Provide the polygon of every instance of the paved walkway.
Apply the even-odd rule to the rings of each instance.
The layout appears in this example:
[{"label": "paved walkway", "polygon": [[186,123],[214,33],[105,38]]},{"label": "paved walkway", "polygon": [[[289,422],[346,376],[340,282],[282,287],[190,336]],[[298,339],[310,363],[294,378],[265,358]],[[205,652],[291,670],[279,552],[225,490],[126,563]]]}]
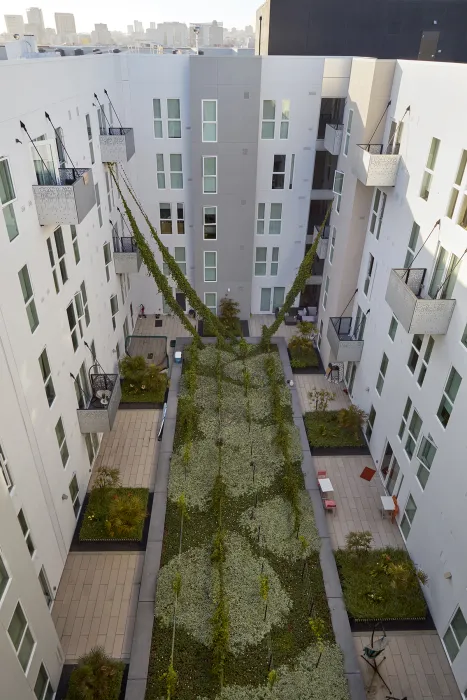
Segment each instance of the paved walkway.
[{"label": "paved walkway", "polygon": [[351,402],[348,396],[343,390],[343,385],[334,383],[327,380],[324,374],[296,374],[294,378],[297,388],[303,412],[307,412],[315,409],[310,404],[308,394],[311,390],[316,388],[320,390],[324,389],[333,393],[336,397],[329,402],[328,410],[338,410],[349,407]]}]

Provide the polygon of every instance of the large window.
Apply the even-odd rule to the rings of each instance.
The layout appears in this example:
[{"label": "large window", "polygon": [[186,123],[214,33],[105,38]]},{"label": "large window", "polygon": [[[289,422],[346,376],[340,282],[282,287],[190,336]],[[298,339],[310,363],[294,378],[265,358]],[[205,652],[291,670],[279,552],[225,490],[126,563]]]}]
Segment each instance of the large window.
[{"label": "large window", "polygon": [[444,645],[448,654],[450,661],[453,662],[457,656],[459,650],[467,636],[467,623],[460,607],[458,607],[453,617],[443,638]]},{"label": "large window", "polygon": [[20,603],[18,602],[10,622],[8,629],[8,633],[17,655],[19,661],[24,672],[26,672],[35,646],[35,641],[28,625],[27,621]]},{"label": "large window", "polygon": [[411,494],[409,495],[402,518],[400,524],[401,530],[403,534],[405,541],[408,538],[415,515],[417,510],[417,506]]},{"label": "large window", "polygon": [[89,148],[91,161],[91,164],[94,164],[95,160],[92,136],[92,128],[91,126],[90,115],[86,113],[85,117],[87,132]]},{"label": "large window", "polygon": [[154,134],[155,138],[163,138],[163,130],[161,108],[161,99],[153,99],[153,108],[154,130]]},{"label": "large window", "polygon": [[265,233],[265,203],[258,203],[257,208],[256,234],[261,235]]},{"label": "large window", "polygon": [[365,432],[366,437],[368,442],[370,442],[374,426],[374,424],[376,416],[376,412],[373,405],[372,405],[369,412],[368,419]]},{"label": "large window", "polygon": [[335,248],[336,234],[336,227],[332,225],[331,229],[331,233],[329,243],[329,264],[332,265],[333,261]]},{"label": "large window", "polygon": [[182,160],[182,154],[170,154],[169,158],[170,166],[170,177],[171,189],[183,189],[183,183]]},{"label": "large window", "polygon": [[69,458],[69,453],[67,445],[65,433],[62,418],[60,417],[55,427],[55,432],[58,445],[60,452],[62,464],[65,469]]},{"label": "large window", "polygon": [[440,144],[440,140],[436,138],[432,138],[431,144],[422,180],[420,193],[420,197],[426,201],[429,197],[433,177]]},{"label": "large window", "polygon": [[286,99],[282,100],[281,109],[280,135],[280,139],[287,139],[289,132],[290,110],[290,100]]},{"label": "large window", "polygon": [[185,234],[185,221],[184,204],[182,203],[177,203],[176,207],[177,209],[177,233],[180,234]]},{"label": "large window", "polygon": [[84,310],[82,292],[80,291],[75,294],[72,302],[68,306],[66,310],[69,325],[73,348],[76,353],[79,343],[79,337],[83,338],[83,333],[82,318],[84,314]]},{"label": "large window", "polygon": [[278,275],[279,253],[279,247],[273,247],[272,250],[271,263],[270,268],[270,272],[271,276],[276,276]]},{"label": "large window", "polygon": [[14,240],[19,234],[14,207],[14,203],[16,196],[11,175],[9,164],[7,159],[0,159],[0,201],[7,231],[10,242]]},{"label": "large window", "polygon": [[56,395],[51,374],[50,366],[46,349],[44,349],[39,357],[39,364],[43,380],[45,391],[49,407],[53,404]]},{"label": "large window", "polygon": [[205,206],[203,209],[203,224],[204,240],[217,240],[217,206],[209,207]]},{"label": "large window", "polygon": [[99,185],[98,183],[95,183],[95,193],[97,209],[99,225],[99,227],[103,227],[103,220],[101,207],[101,203]]},{"label": "large window", "polygon": [[267,273],[267,247],[256,247],[255,256],[255,276],[265,276]]},{"label": "large window", "polygon": [[26,307],[26,311],[31,331],[33,334],[39,324],[39,321],[36,308],[33,291],[27,266],[26,264],[19,272],[18,274],[24,301]]},{"label": "large window", "polygon": [[18,520],[29,552],[32,558],[35,552],[35,548],[30,531],[30,529],[22,508],[18,513]]},{"label": "large window", "polygon": [[348,155],[350,139],[352,122],[353,118],[353,110],[349,109],[347,120],[345,136],[344,141],[343,153],[346,157]]},{"label": "large window", "polygon": [[112,295],[110,298],[110,302],[112,321],[112,325],[114,330],[116,330],[116,316],[118,312],[118,299],[117,295]]},{"label": "large window", "polygon": [[448,379],[444,389],[443,395],[438,409],[437,416],[444,428],[446,428],[450,419],[456,397],[462,381],[461,377],[453,366],[450,371]]},{"label": "large window", "polygon": [[285,181],[286,155],[274,155],[273,162],[272,185],[272,189],[284,189]]},{"label": "large window", "polygon": [[430,474],[431,467],[437,451],[431,436],[423,437],[417,454],[417,458],[419,462],[417,473],[417,477],[422,489],[425,489],[426,484]]},{"label": "large window", "polygon": [[388,358],[384,352],[381,362],[376,385],[376,390],[379,395],[381,395],[383,388],[388,365]]},{"label": "large window", "polygon": [[158,189],[165,189],[166,187],[165,171],[164,162],[164,154],[156,154],[157,183]]},{"label": "large window", "polygon": [[183,274],[186,275],[186,251],[185,247],[174,247],[174,258],[178,265],[178,266]]},{"label": "large window", "polygon": [[270,207],[270,211],[269,228],[268,230],[270,235],[280,235],[281,231],[282,217],[282,203],[272,203]]},{"label": "large window", "polygon": [[213,194],[217,193],[217,156],[203,156],[203,193],[208,194]]},{"label": "large window", "polygon": [[415,371],[418,361],[423,341],[423,335],[415,334],[412,339],[412,345],[409,356],[407,365],[412,375]]},{"label": "large window", "polygon": [[202,100],[202,142],[217,142],[217,100]]},{"label": "large window", "polygon": [[76,474],[74,474],[70,482],[69,486],[69,490],[72,504],[76,519],[77,518],[80,510],[79,489]]},{"label": "large window", "polygon": [[90,466],[92,466],[95,458],[97,455],[99,447],[99,439],[97,434],[92,433],[90,434],[86,434],[84,435],[86,447],[87,449],[89,461]]},{"label": "large window", "polygon": [[326,275],[325,282],[323,290],[323,294],[322,303],[323,309],[326,309],[327,302],[329,289],[330,279],[328,275]]},{"label": "large window", "polygon": [[464,176],[466,170],[467,160],[467,150],[462,150],[461,156],[456,176],[455,181],[452,187],[451,193],[446,213],[447,217],[452,219],[454,214],[455,209],[458,201],[459,195],[462,189],[461,187]]},{"label": "large window", "polygon": [[109,242],[106,242],[103,247],[104,260],[107,283],[110,279],[110,267],[112,259],[110,244]]},{"label": "large window", "polygon": [[392,316],[389,327],[388,334],[392,341],[396,340],[395,339],[396,334],[398,326],[398,322],[395,316]]},{"label": "large window", "polygon": [[159,203],[160,221],[160,228],[161,234],[172,234],[172,220],[171,203]]},{"label": "large window", "polygon": [[370,223],[369,227],[370,233],[375,234],[376,239],[379,239],[382,223],[386,203],[387,195],[377,188],[376,187],[372,210],[370,217]]},{"label": "large window", "polygon": [[2,599],[5,591],[8,585],[10,578],[4,562],[0,553],[0,603]]},{"label": "large window", "polygon": [[217,282],[217,252],[213,251],[204,251],[204,282]]},{"label": "large window", "polygon": [[261,139],[274,139],[275,131],[275,117],[276,105],[275,100],[263,100],[262,117],[262,122]]},{"label": "large window", "polygon": [[369,254],[367,272],[364,282],[364,295],[369,296],[371,290],[370,287],[373,277],[375,262],[374,256],[370,252]]},{"label": "large window", "polygon": [[428,296],[434,299],[448,299],[452,298],[454,287],[456,283],[460,267],[461,259],[454,255],[449,253],[445,248],[439,247],[434,270],[428,292]]},{"label": "large window", "polygon": [[13,481],[10,472],[7,459],[2,447],[0,443],[0,471],[6,484],[9,492],[13,487]]},{"label": "large window", "polygon": [[334,176],[333,191],[335,195],[335,209],[336,213],[340,213],[342,194],[343,190],[344,178],[344,173],[340,171],[336,170]]},{"label": "large window", "polygon": [[411,267],[413,261],[416,253],[418,239],[420,228],[418,224],[414,222],[412,228],[405,260],[404,264],[404,268],[408,268]]},{"label": "large window", "polygon": [[181,124],[180,103],[180,99],[167,99],[168,134],[168,138],[181,138]]},{"label": "large window", "polygon": [[77,229],[75,225],[70,226],[72,242],[75,260],[75,262],[77,265],[80,261],[80,256],[79,245],[77,235]]},{"label": "large window", "polygon": [[37,700],[52,700],[54,695],[54,691],[51,685],[45,666],[41,663],[40,667],[34,688],[34,692]]},{"label": "large window", "polygon": [[430,336],[428,339],[423,356],[421,365],[417,380],[418,385],[421,387],[423,384],[426,375],[428,364],[429,363],[434,345],[434,339]]},{"label": "large window", "polygon": [[402,441],[403,436],[406,428],[408,419],[412,406],[412,401],[408,396],[404,409],[398,434],[399,439]]},{"label": "large window", "polygon": [[217,315],[217,293],[215,292],[205,292],[204,295],[204,302],[206,306],[213,314]]},{"label": "large window", "polygon": [[408,425],[407,436],[405,446],[405,451],[410,461],[412,459],[418,439],[422,426],[422,420],[417,412],[414,408],[411,419]]}]

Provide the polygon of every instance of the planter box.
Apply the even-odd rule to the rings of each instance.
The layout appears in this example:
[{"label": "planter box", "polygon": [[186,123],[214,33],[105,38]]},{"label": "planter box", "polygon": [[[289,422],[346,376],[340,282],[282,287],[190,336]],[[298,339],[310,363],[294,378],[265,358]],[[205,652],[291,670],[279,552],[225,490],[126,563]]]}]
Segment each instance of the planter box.
[{"label": "planter box", "polygon": [[[242,335],[244,338],[249,337],[249,325],[247,320],[240,320]],[[215,337],[213,336],[204,336],[204,321],[199,319],[198,324],[198,332],[201,337]]]},{"label": "planter box", "polygon": [[347,447],[343,446],[337,447],[314,447],[310,445],[310,451],[312,455],[317,456],[363,456],[371,454],[367,445],[353,447],[351,446]]},{"label": "planter box", "polygon": [[[318,358],[318,366],[312,366],[301,368],[297,368],[291,367],[293,374],[301,375],[301,374],[305,375],[316,374],[324,374],[324,369],[319,352],[317,348],[314,348]],[[291,354],[288,348],[287,349],[288,356],[290,361],[292,360]]]},{"label": "planter box", "polygon": [[[70,680],[72,672],[77,668],[77,664],[64,664],[56,693],[53,700],[66,700]],[[125,700],[125,695],[129,670],[129,665],[125,664],[119,698],[119,700]]]},{"label": "planter box", "polygon": [[427,609],[427,614],[425,618],[398,618],[375,620],[376,619],[357,620],[349,615],[349,621],[352,632],[372,632],[376,623],[381,622],[386,632],[394,632],[405,631],[409,632],[420,631],[436,631],[436,627],[429,611]]}]

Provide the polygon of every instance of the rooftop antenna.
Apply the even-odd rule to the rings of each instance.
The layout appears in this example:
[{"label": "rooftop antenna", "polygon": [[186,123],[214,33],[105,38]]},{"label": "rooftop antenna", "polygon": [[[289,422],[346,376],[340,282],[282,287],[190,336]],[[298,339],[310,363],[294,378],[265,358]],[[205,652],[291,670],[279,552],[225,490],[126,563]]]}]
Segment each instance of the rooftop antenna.
[{"label": "rooftop antenna", "polygon": [[199,54],[199,39],[200,27],[199,25],[195,25],[193,29],[195,36],[195,44],[196,54],[200,55]]}]

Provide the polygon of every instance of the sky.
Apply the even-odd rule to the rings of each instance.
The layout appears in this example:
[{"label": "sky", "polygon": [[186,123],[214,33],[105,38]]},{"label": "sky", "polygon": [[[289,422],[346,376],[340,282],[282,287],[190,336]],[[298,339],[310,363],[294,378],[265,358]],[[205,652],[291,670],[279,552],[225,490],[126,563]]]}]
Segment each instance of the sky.
[{"label": "sky", "polygon": [[[96,23],[106,23],[111,31],[126,31],[128,24],[132,24],[135,19],[142,21],[145,28],[149,27],[149,22],[179,21],[187,24],[191,22],[205,23],[214,20],[223,22],[225,28],[243,28],[248,24],[255,25],[255,13],[262,0],[191,0],[176,0],[166,1],[160,4],[150,0],[133,0],[129,3],[110,0],[41,0],[27,6],[39,6],[43,12],[45,26],[55,28],[54,12],[72,12],[75,17],[78,32],[90,32]],[[22,14],[26,21],[26,6],[19,0],[2,0],[2,14]],[[4,26],[1,31],[5,31]]]}]

